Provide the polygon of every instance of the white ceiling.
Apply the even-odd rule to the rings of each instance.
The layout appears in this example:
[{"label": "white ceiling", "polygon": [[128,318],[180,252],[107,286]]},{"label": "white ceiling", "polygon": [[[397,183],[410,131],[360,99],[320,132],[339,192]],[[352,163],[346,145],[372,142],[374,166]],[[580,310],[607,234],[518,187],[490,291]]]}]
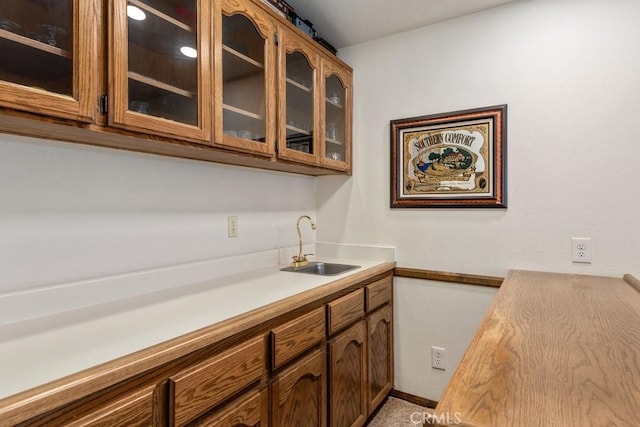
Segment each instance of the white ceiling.
[{"label": "white ceiling", "polygon": [[454,18],[515,1],[517,0],[285,0],[301,18],[311,21],[319,36],[324,38],[336,48],[340,48],[398,33]]}]

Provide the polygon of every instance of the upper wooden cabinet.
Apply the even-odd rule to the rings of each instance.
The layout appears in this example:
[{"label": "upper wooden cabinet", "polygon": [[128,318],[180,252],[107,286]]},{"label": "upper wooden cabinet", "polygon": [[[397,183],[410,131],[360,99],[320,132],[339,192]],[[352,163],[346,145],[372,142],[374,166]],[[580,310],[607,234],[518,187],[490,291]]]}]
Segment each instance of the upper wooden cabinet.
[{"label": "upper wooden cabinet", "polygon": [[320,160],[322,165],[339,170],[351,171],[352,102],[352,75],[350,71],[331,58],[325,57],[322,62],[321,92],[323,96],[320,105],[321,123],[323,127]]},{"label": "upper wooden cabinet", "polygon": [[214,26],[216,34],[215,54],[215,143],[239,150],[272,157],[275,153],[276,92],[275,87],[276,72],[275,61],[275,26],[272,18],[251,0],[225,0],[217,3],[214,18]]},{"label": "upper wooden cabinet", "polygon": [[87,122],[95,121],[98,111],[97,81],[99,60],[96,54],[98,43],[98,9],[101,2],[97,0],[2,0],[0,6],[0,105],[24,111]]},{"label": "upper wooden cabinet", "polygon": [[320,81],[320,56],[317,50],[305,37],[282,26],[279,30],[279,91],[278,156],[284,159],[297,161],[314,165],[319,164],[320,153],[318,136],[322,127],[319,120]]},{"label": "upper wooden cabinet", "polygon": [[0,7],[0,131],[175,156],[313,175],[351,173],[352,70],[260,0],[108,0],[2,0]]},{"label": "upper wooden cabinet", "polygon": [[108,116],[110,125],[150,133],[208,142],[211,136],[211,58],[210,1],[199,0],[179,6],[168,0],[115,0],[109,2],[109,73],[109,96],[111,101]]}]

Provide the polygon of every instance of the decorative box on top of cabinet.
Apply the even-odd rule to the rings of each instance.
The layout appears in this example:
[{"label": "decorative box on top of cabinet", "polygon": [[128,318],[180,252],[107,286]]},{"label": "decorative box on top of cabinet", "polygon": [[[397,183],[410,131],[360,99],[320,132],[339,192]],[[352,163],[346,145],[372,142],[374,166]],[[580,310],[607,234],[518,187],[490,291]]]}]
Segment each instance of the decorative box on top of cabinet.
[{"label": "decorative box on top of cabinet", "polygon": [[0,105],[22,111],[85,122],[95,122],[97,114],[99,59],[96,53],[99,41],[97,32],[100,0],[3,0],[0,4],[0,79]]}]

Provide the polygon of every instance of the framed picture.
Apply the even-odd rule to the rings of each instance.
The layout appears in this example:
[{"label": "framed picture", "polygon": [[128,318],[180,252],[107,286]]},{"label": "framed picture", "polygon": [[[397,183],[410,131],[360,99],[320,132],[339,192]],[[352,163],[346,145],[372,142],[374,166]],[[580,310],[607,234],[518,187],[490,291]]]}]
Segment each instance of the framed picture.
[{"label": "framed picture", "polygon": [[489,107],[395,120],[390,121],[391,153],[391,208],[463,207],[506,208],[506,125],[507,105]]}]

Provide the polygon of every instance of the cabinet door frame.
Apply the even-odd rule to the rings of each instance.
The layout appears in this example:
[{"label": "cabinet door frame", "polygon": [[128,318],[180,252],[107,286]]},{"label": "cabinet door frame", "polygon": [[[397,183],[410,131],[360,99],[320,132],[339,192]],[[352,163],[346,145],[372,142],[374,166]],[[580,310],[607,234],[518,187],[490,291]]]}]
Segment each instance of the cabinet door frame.
[{"label": "cabinet door frame", "polygon": [[[320,163],[325,167],[351,173],[352,169],[352,100],[353,93],[352,84],[352,76],[349,71],[335,62],[325,57],[322,61],[322,76],[320,84],[320,92],[322,95],[320,105],[320,117],[321,129],[319,134],[320,144]],[[345,98],[343,101],[343,106],[345,113],[345,135],[343,143],[345,144],[345,158],[342,160],[334,160],[327,157],[326,127],[326,99],[327,95],[326,86],[326,79],[334,74],[341,82],[345,89]]]},{"label": "cabinet door frame", "polygon": [[360,413],[356,419],[352,423],[351,427],[363,426],[369,416],[367,390],[368,392],[368,378],[367,341],[368,336],[365,319],[363,319],[339,334],[329,341],[329,388],[330,400],[329,404],[331,409],[330,418],[330,425],[338,424],[335,417],[340,417],[336,413],[340,405],[339,395],[336,392],[336,387],[340,387],[336,373],[336,367],[341,360],[347,347],[353,343],[359,347],[360,369]]},{"label": "cabinet door frame", "polygon": [[[321,57],[317,49],[304,39],[304,35],[298,34],[284,27],[279,27],[278,32],[279,36],[278,55],[279,60],[278,79],[279,95],[278,106],[278,158],[313,165],[320,165],[321,140],[320,135],[321,130],[320,119],[320,93]],[[286,106],[287,96],[287,85],[286,66],[287,54],[298,52],[302,54],[313,69],[313,75],[312,79],[314,91],[313,96],[313,136],[314,152],[310,154],[287,148],[286,128],[287,124]]]},{"label": "cabinet door frame", "polygon": [[[275,157],[276,87],[276,49],[275,34],[276,28],[272,18],[257,4],[249,0],[224,0],[214,5],[214,21],[213,25],[214,39],[214,134],[213,145],[270,157]],[[223,121],[223,115],[225,107],[223,103],[223,58],[222,19],[223,15],[231,16],[235,14],[242,15],[251,21],[258,32],[265,40],[264,62],[265,76],[265,143],[224,134]]]},{"label": "cabinet door frame", "polygon": [[314,378],[317,381],[320,388],[320,393],[318,405],[319,417],[320,422],[319,427],[327,427],[327,392],[326,369],[326,354],[324,349],[319,349],[295,362],[276,376],[271,385],[272,417],[271,426],[276,427],[281,426],[283,421],[282,418],[281,406],[290,396],[298,381],[303,378],[308,377]]},{"label": "cabinet door frame", "polygon": [[128,27],[127,6],[128,0],[113,0],[108,2],[109,6],[108,17],[108,92],[109,96],[108,125],[135,131],[210,144],[211,134],[211,96],[212,66],[210,41],[211,37],[211,16],[210,1],[197,0],[198,20],[196,32],[197,36],[198,66],[198,124],[194,125],[136,112],[129,110],[129,104],[128,75],[129,71],[128,60]]},{"label": "cabinet door frame", "polygon": [[[73,7],[73,47],[72,52],[73,92],[72,96],[65,95],[6,81],[0,81],[0,106],[5,106],[19,110],[85,122],[95,122],[98,114],[98,96],[99,54],[99,41],[100,27],[98,19],[101,8],[101,2],[97,0],[71,0]],[[17,39],[22,39],[31,40],[16,34]]]},{"label": "cabinet door frame", "polygon": [[[393,312],[391,303],[388,303],[367,316],[368,344],[368,379],[367,383],[368,407],[369,414],[371,414],[384,400],[393,388],[394,381],[393,348]],[[385,323],[387,327],[386,334],[385,350],[386,372],[387,382],[377,394],[372,389],[373,385],[374,371],[375,366],[372,361],[375,356],[375,344],[381,344],[373,339],[380,323]]]}]

